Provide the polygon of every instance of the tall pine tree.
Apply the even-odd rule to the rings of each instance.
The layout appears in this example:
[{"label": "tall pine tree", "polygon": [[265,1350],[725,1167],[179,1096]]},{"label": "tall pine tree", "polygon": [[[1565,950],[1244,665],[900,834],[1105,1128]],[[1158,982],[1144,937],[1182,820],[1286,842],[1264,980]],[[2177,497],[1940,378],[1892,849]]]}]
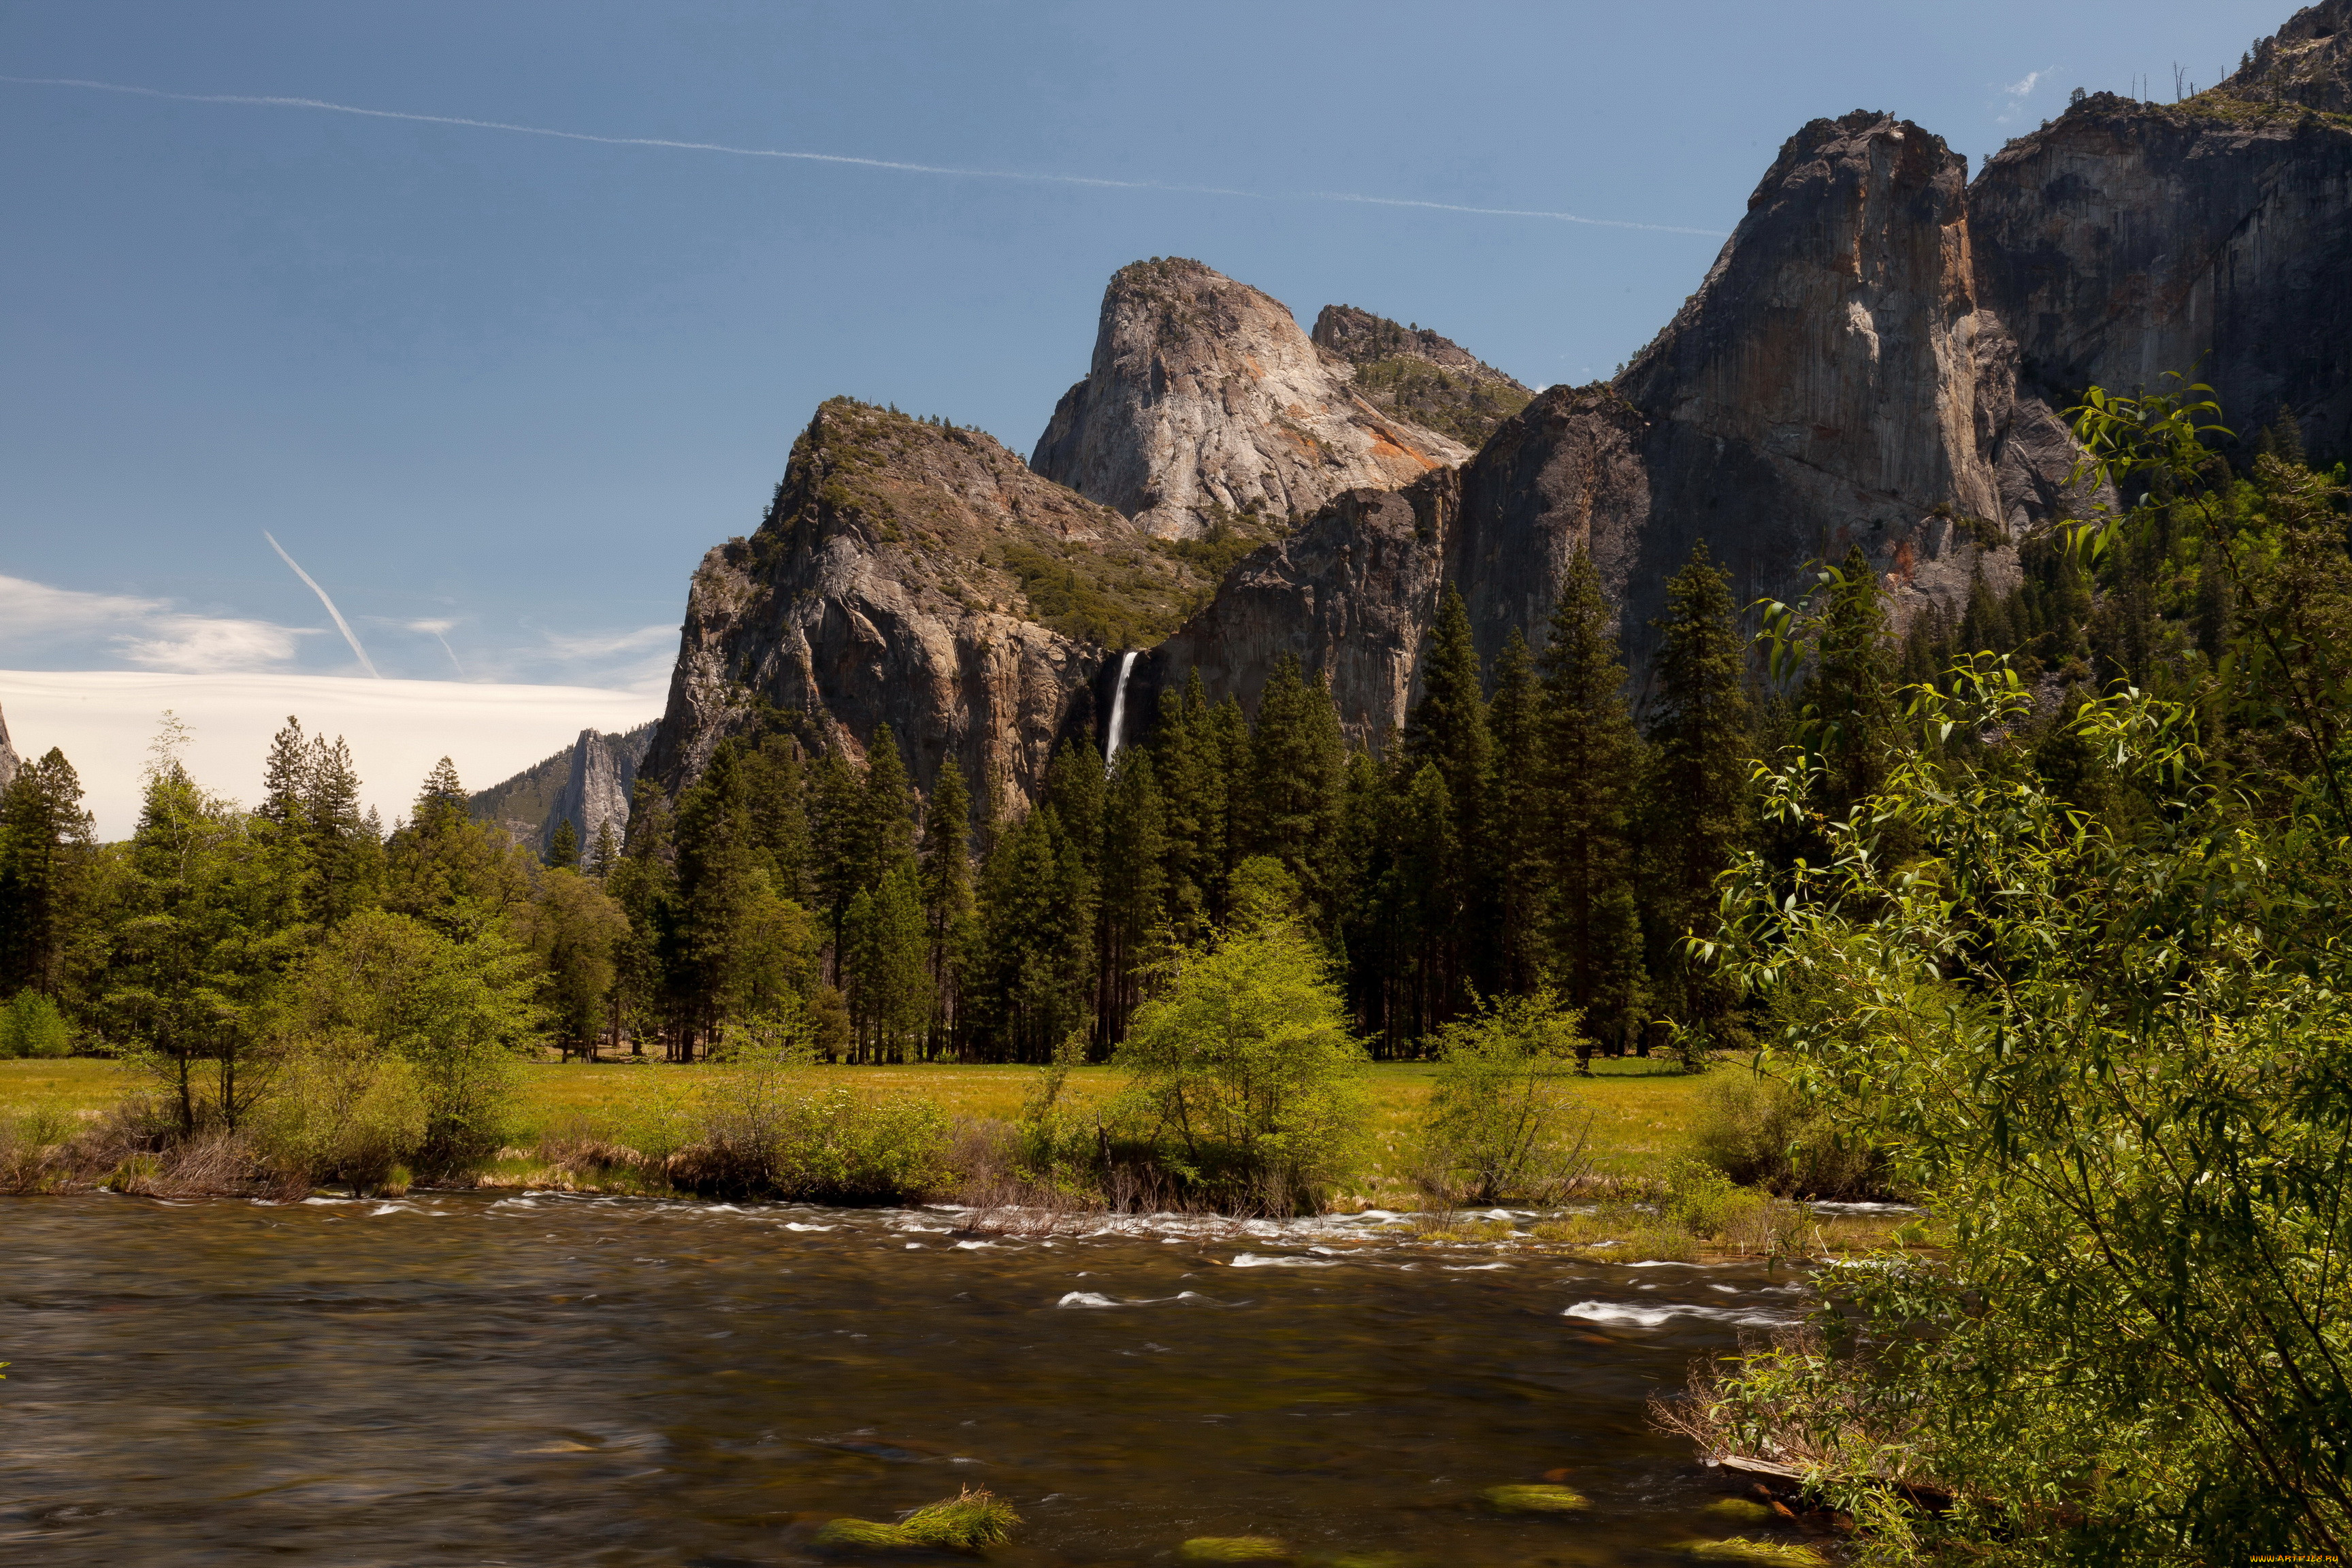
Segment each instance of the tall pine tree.
[{"label": "tall pine tree", "polygon": [[1587,1036],[1619,1046],[1641,1016],[1645,970],[1634,879],[1633,833],[1645,763],[1639,736],[1625,705],[1615,621],[1591,556],[1580,548],[1563,577],[1540,662],[1541,688],[1537,710],[1535,818],[1538,825],[1545,932],[1551,977],[1568,1001],[1583,1010]]},{"label": "tall pine tree", "polygon": [[1744,679],[1744,647],[1727,581],[1711,561],[1703,539],[1667,585],[1667,613],[1654,624],[1661,634],[1648,720],[1653,755],[1643,858],[1643,887],[1651,972],[1668,984],[1684,1025],[1710,1025],[1727,1014],[1732,1000],[1727,987],[1693,963],[1681,945],[1687,936],[1708,930],[1715,905],[1714,879],[1748,838],[1747,779],[1751,751],[1751,711]]}]

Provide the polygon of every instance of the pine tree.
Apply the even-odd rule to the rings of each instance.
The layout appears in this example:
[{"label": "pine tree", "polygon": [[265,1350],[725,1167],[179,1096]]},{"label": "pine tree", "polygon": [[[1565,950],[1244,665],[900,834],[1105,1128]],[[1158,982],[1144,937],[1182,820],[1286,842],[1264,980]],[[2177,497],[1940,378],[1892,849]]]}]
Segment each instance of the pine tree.
[{"label": "pine tree", "polygon": [[774,892],[804,907],[812,902],[811,872],[813,855],[806,794],[806,773],[798,742],[789,734],[770,734],[745,754],[746,784],[754,835]]},{"label": "pine tree", "polygon": [[738,952],[747,923],[765,886],[758,869],[739,744],[732,740],[720,742],[700,777],[681,795],[675,829],[677,884],[675,917],[664,964],[679,1018],[686,1027],[681,1054],[690,1056],[695,1037],[712,1037],[728,1017],[727,997],[737,983]]},{"label": "pine tree", "polygon": [[1502,994],[1527,994],[1536,987],[1541,965],[1540,872],[1536,858],[1540,837],[1534,810],[1538,780],[1538,703],[1534,660],[1517,627],[1512,627],[1497,659],[1486,717],[1495,752],[1486,824],[1487,877],[1493,890],[1496,984]]},{"label": "pine tree", "polygon": [[877,886],[883,878],[914,858],[917,833],[914,788],[894,732],[887,723],[878,725],[868,752],[865,783],[865,808],[857,848],[860,860],[857,874],[861,886]]},{"label": "pine tree", "polygon": [[611,822],[608,818],[598,825],[596,838],[585,864],[586,872],[601,880],[608,879],[620,858],[620,848],[613,832]]},{"label": "pine tree", "polygon": [[1241,799],[1234,813],[1242,853],[1276,858],[1298,885],[1307,904],[1326,924],[1335,910],[1338,898],[1338,855],[1347,753],[1336,708],[1322,679],[1306,680],[1294,655],[1282,654],[1260,697],[1257,720],[1248,743]]},{"label": "pine tree", "polygon": [[1539,825],[1546,940],[1551,978],[1570,1003],[1582,1010],[1588,1037],[1621,1043],[1639,1019],[1644,980],[1640,921],[1634,885],[1633,828],[1646,759],[1622,696],[1625,680],[1612,615],[1591,555],[1580,548],[1563,577],[1540,663],[1542,681],[1537,713],[1535,816]]},{"label": "pine tree", "polygon": [[23,765],[0,797],[0,997],[31,987],[56,1002],[67,999],[70,953],[88,924],[96,857],[90,816],[82,807],[78,776],[60,750],[53,748],[37,761]]},{"label": "pine tree", "polygon": [[667,1000],[672,991],[665,973],[666,950],[675,918],[676,879],[673,865],[673,815],[663,789],[652,779],[641,777],[635,782],[627,841],[605,877],[606,890],[623,909],[629,929],[617,950],[614,990],[622,1025],[629,1031],[637,1055],[647,1038],[662,1038],[668,1024]]},{"label": "pine tree", "polygon": [[1097,937],[1099,973],[1096,1008],[1097,1047],[1114,1047],[1124,1035],[1126,1021],[1139,999],[1141,975],[1155,954],[1154,937],[1165,919],[1166,816],[1150,752],[1130,748],[1118,760],[1106,805],[1100,878],[1101,891]]},{"label": "pine tree", "polygon": [[854,934],[849,992],[853,1018],[868,1060],[900,1063],[917,1045],[930,1017],[934,990],[927,963],[929,944],[915,864],[908,858],[891,868],[875,889],[861,891],[854,900],[848,924]]},{"label": "pine tree", "polygon": [[1703,539],[1667,585],[1667,613],[1654,624],[1663,636],[1655,662],[1654,707],[1648,717],[1653,756],[1643,876],[1652,974],[1673,979],[1684,1023],[1706,1025],[1725,1015],[1731,1003],[1727,988],[1689,962],[1680,944],[1686,936],[1707,930],[1714,908],[1714,880],[1747,837],[1746,793],[1751,716],[1743,678],[1743,646],[1727,581],[1711,563]]},{"label": "pine tree", "polygon": [[544,864],[549,869],[577,869],[580,863],[579,837],[569,816],[560,820],[551,837]]},{"label": "pine tree", "polygon": [[1154,769],[1167,815],[1166,880],[1169,917],[1181,941],[1194,942],[1203,939],[1223,904],[1228,782],[1198,669],[1192,672],[1182,696],[1163,690],[1153,745]]},{"label": "pine tree", "polygon": [[528,853],[508,842],[503,829],[470,819],[466,793],[449,759],[444,757],[425,781],[407,823],[394,832],[385,848],[385,908],[421,920],[452,940],[468,941],[503,923],[530,899]]},{"label": "pine tree", "polygon": [[934,1046],[947,1045],[958,1037],[961,1001],[959,979],[965,953],[973,937],[973,898],[970,845],[971,803],[960,764],[951,755],[944,760],[923,823],[921,890],[928,944],[927,965],[937,997]]},{"label": "pine tree", "polygon": [[1833,819],[1843,820],[1859,801],[1875,791],[1885,779],[1895,720],[1895,703],[1885,677],[1889,661],[1885,615],[1878,584],[1859,545],[1851,548],[1839,571],[1832,576],[1803,703],[1809,742],[1824,771],[1819,808]]},{"label": "pine tree", "polygon": [[383,848],[381,833],[360,802],[360,780],[345,739],[313,738],[302,778],[302,809],[309,858],[308,912],[310,919],[328,929],[374,904],[381,895],[383,874]]},{"label": "pine tree", "polygon": [[838,960],[850,900],[866,885],[870,868],[870,822],[864,780],[837,749],[822,753],[813,768],[812,809],[812,877],[821,915]]},{"label": "pine tree", "polygon": [[267,907],[259,915],[268,928],[279,931],[302,923],[311,897],[310,836],[305,800],[311,750],[298,718],[290,715],[274,738],[265,762],[263,800],[252,815],[256,838],[266,863]]},{"label": "pine tree", "polygon": [[1493,779],[1493,744],[1483,691],[1483,680],[1465,603],[1449,584],[1430,634],[1419,673],[1423,696],[1411,711],[1404,736],[1406,763],[1413,769],[1412,791],[1423,791],[1418,771],[1432,768],[1443,783],[1453,817],[1445,836],[1446,858],[1426,865],[1431,880],[1420,900],[1427,916],[1422,939],[1431,946],[1437,987],[1433,1011],[1423,1014],[1423,1027],[1443,1022],[1467,1001],[1469,987],[1495,991],[1495,880],[1487,837],[1487,798]]}]

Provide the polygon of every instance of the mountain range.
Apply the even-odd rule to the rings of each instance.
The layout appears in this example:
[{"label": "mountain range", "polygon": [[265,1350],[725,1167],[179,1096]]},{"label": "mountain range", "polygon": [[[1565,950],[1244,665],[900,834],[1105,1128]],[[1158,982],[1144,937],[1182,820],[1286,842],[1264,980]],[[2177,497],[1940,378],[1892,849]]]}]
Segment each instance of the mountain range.
[{"label": "mountain range", "polygon": [[665,712],[644,754],[642,773],[675,793],[726,736],[790,710],[812,742],[859,756],[887,723],[927,792],[948,758],[1008,807],[1032,800],[1060,741],[1139,739],[1164,692],[1192,679],[1248,706],[1286,654],[1329,682],[1350,740],[1377,746],[1412,702],[1423,642],[1448,584],[1465,596],[1481,653],[1491,660],[1514,630],[1540,649],[1560,574],[1576,550],[1590,551],[1617,612],[1631,668],[1644,668],[1666,578],[1703,540],[1743,602],[1799,587],[1809,562],[1865,552],[1898,619],[2017,581],[2021,542],[2087,502],[2065,412],[2088,387],[2162,390],[2173,371],[2208,384],[2240,429],[2293,417],[2315,461],[2352,454],[2352,1],[2331,0],[2298,12],[2215,88],[2168,105],[2095,93],[1990,157],[1975,175],[1940,137],[1894,114],[1866,110],[1806,123],[1780,149],[1703,282],[1651,342],[1607,382],[1533,391],[1431,330],[1334,304],[1307,331],[1282,302],[1195,259],[1156,258],[1120,268],[1106,288],[1092,363],[1059,402],[1027,460],[982,432],[838,398],[814,412],[755,531],[711,549],[693,575]]}]

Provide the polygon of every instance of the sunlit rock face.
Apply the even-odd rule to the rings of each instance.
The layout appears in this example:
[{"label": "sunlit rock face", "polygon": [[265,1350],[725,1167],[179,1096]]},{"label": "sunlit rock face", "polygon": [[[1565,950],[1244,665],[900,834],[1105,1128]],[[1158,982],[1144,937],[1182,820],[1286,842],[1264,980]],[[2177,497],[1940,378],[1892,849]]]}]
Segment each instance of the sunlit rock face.
[{"label": "sunlit rock face", "polygon": [[886,722],[906,752],[919,784],[928,791],[946,759],[955,758],[974,785],[1016,806],[1034,799],[1056,742],[1096,723],[1108,695],[1096,691],[1119,648],[1160,641],[1207,593],[1203,575],[1120,514],[1038,476],[991,437],[839,399],[825,404],[794,446],[786,476],[759,531],[710,551],[692,582],[668,702],[645,771],[671,790],[700,773],[719,742],[756,723],[763,708],[794,715],[810,742],[861,755]]},{"label": "sunlit rock face", "polygon": [[5,789],[13,781],[21,766],[21,759],[14,750],[10,742],[4,714],[0,714],[0,789]]},{"label": "sunlit rock face", "polygon": [[[2168,371],[2211,384],[2233,426],[2249,431],[2291,408],[2315,457],[2328,462],[2352,454],[2352,116],[2319,113],[2289,98],[2256,97],[2273,89],[2258,67],[2179,105],[2152,105],[2096,94],[1990,159],[1970,194],[1982,293],[2016,336],[2027,380],[2058,396],[2096,383],[2116,391],[2168,388]],[[2286,84],[2316,99],[2343,91],[2346,2],[2338,1],[2338,32],[2307,46],[2305,62],[2340,74]]]},{"label": "sunlit rock face", "polygon": [[1437,334],[1342,306],[1325,310],[1311,341],[1279,301],[1192,260],[1150,260],[1121,269],[1106,291],[1090,373],[1063,397],[1028,466],[982,436],[910,422],[878,442],[820,414],[760,535],[713,551],[697,577],[654,776],[683,780],[762,702],[805,710],[814,732],[858,750],[887,721],[927,784],[948,755],[1012,804],[1033,797],[1054,744],[1100,725],[1125,649],[1143,649],[1130,668],[1127,740],[1145,738],[1159,694],[1192,678],[1249,707],[1285,655],[1328,679],[1350,736],[1377,744],[1413,701],[1425,636],[1447,584],[1465,595],[1481,652],[1491,662],[1515,630],[1540,650],[1563,568],[1588,549],[1617,608],[1638,700],[1667,580],[1703,540],[1741,603],[1802,591],[1811,564],[1863,550],[1900,625],[1934,605],[1958,611],[1979,574],[1996,590],[2015,580],[2020,540],[2095,502],[2063,413],[2093,383],[2129,391],[2179,369],[2211,384],[2240,430],[2291,410],[2321,460],[2352,452],[2352,0],[2328,0],[2298,15],[2222,84],[2175,106],[2095,96],[1990,158],[1976,179],[1939,137],[1887,113],[1811,121],[1782,146],[1703,282],[1612,383],[1532,394]]},{"label": "sunlit rock face", "polygon": [[1267,538],[1308,517],[1334,495],[1349,489],[1393,489],[1470,456],[1464,444],[1376,406],[1354,388],[1355,366],[1340,353],[1318,348],[1280,301],[1195,261],[1170,258],[1134,263],[1115,274],[1105,294],[1090,373],[1063,395],[1030,461],[1035,471],[1125,515],[1158,537],[1186,540],[1237,525]]}]

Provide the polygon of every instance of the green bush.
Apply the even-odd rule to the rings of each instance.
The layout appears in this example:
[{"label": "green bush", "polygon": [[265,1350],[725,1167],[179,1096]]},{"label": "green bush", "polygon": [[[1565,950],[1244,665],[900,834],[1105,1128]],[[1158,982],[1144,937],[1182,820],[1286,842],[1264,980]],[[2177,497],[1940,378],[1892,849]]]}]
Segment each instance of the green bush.
[{"label": "green bush", "polygon": [[699,1193],[853,1203],[894,1201],[935,1190],[949,1179],[945,1156],[950,1129],[943,1110],[929,1101],[862,1095],[845,1087],[817,1088],[804,1029],[793,1026],[761,1034],[731,1028],[723,1036],[718,1061],[691,1110],[696,1139],[669,1158],[672,1179]]},{"label": "green bush", "polygon": [[1846,1130],[1827,1108],[1805,1103],[1784,1082],[1753,1074],[1727,1073],[1705,1088],[1700,1118],[1693,1137],[1698,1157],[1734,1182],[1784,1196],[1843,1200],[1889,1196],[1889,1173],[1885,1156]]},{"label": "green bush", "polygon": [[1588,1167],[1585,1152],[1591,1115],[1569,1087],[1577,1068],[1578,1016],[1547,990],[1529,996],[1485,1002],[1475,1016],[1448,1025],[1437,1037],[1443,1064],[1421,1131],[1422,1158],[1415,1180],[1432,1197],[1447,1205],[1497,1203],[1511,1197],[1546,1205],[1560,1201]]},{"label": "green bush", "polygon": [[301,1048],[284,1061],[272,1093],[261,1100],[247,1123],[257,1152],[274,1167],[304,1183],[346,1184],[355,1197],[408,1183],[401,1163],[413,1157],[427,1138],[427,1104],[415,1068],[406,1060],[351,1036]]},{"label": "green bush", "polygon": [[1181,950],[1160,968],[1159,992],[1137,1009],[1114,1060],[1130,1081],[1109,1112],[1127,1145],[1147,1152],[1190,1194],[1230,1212],[1284,1214],[1313,1210],[1351,1167],[1363,1136],[1360,1045],[1349,1031],[1342,1002],[1321,952],[1288,921],[1274,918],[1228,932],[1214,946]]},{"label": "green bush", "polygon": [[62,1058],[70,1053],[71,1042],[70,1029],[53,1002],[40,992],[28,988],[18,993],[0,1012],[0,1058]]}]

